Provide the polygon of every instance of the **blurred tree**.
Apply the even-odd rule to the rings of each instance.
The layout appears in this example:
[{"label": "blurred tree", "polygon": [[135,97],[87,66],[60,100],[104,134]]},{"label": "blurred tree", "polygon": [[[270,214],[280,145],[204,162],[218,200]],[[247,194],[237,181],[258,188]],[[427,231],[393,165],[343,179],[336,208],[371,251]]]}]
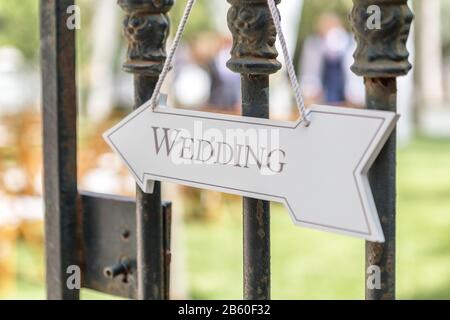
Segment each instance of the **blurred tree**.
[{"label": "blurred tree", "polygon": [[22,52],[27,59],[36,59],[38,56],[39,30],[39,17],[38,15],[39,1],[35,0],[22,0],[18,1],[4,0],[0,0],[0,46],[12,46],[17,48],[22,51]]}]

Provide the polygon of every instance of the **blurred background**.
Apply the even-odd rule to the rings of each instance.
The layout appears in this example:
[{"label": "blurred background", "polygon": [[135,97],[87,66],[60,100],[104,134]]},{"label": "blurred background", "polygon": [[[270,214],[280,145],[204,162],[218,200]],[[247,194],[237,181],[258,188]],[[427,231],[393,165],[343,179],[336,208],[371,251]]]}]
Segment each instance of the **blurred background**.
[{"label": "blurred background", "polygon": [[[397,288],[399,299],[450,299],[450,31],[450,0],[416,0],[409,2],[417,17],[408,44],[414,69],[407,77],[399,78],[399,112],[402,116],[398,129],[399,146],[398,161]],[[0,299],[45,299],[41,135],[38,0],[0,0]],[[81,29],[77,31],[78,92],[79,96],[79,187],[84,190],[133,196],[135,183],[101,138],[103,132],[132,109],[132,77],[121,70],[127,48],[121,30],[122,13],[115,0],[77,0],[81,10]],[[164,198],[174,202],[172,298],[201,299],[240,299],[242,295],[242,233],[241,198],[229,195],[164,184]],[[279,6],[288,43],[308,103],[323,103],[356,107],[363,107],[364,91],[362,80],[350,72],[354,42],[347,19],[352,0],[284,0]],[[274,299],[364,299],[364,242],[360,240],[294,227],[284,207],[274,203],[272,209],[272,295]],[[240,76],[229,72],[225,65],[231,46],[231,36],[226,25],[227,4],[225,0],[197,1],[177,57],[175,67],[165,88],[174,106],[237,114],[240,110]],[[297,115],[286,73],[281,72],[271,77],[271,117],[275,119],[295,119]],[[177,25],[186,3],[179,0],[171,11],[173,26]],[[86,290],[82,290],[82,299],[111,298]]]}]

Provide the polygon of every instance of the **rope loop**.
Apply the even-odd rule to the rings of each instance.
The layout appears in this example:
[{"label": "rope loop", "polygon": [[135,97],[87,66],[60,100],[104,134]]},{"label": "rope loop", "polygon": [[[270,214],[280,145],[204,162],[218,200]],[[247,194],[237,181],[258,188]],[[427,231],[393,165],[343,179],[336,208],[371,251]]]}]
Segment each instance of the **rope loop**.
[{"label": "rope loop", "polygon": [[[294,66],[289,54],[286,41],[282,30],[280,14],[276,6],[275,0],[267,0],[271,14],[280,42],[289,78],[294,91],[295,98],[300,114],[302,118],[302,122],[305,127],[309,126],[311,122],[307,118],[306,106],[302,95],[300,85],[297,79]],[[186,7],[179,25],[171,47],[156,85],[151,98],[149,99],[150,108],[155,109],[160,95],[160,91],[167,76],[171,69],[174,56],[179,45],[189,17],[196,0],[188,0]]]}]

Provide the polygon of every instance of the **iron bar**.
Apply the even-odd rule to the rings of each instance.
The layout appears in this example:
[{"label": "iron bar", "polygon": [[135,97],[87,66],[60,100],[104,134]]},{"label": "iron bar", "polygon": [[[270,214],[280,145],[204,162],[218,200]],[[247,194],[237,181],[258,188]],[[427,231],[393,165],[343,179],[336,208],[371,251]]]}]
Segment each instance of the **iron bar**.
[{"label": "iron bar", "polygon": [[75,64],[75,31],[67,27],[66,22],[68,18],[67,8],[74,4],[74,0],[41,0],[40,5],[41,37],[41,60],[42,76],[43,138],[45,213],[46,245],[46,271],[47,295],[49,299],[79,299],[79,290],[68,285],[67,281],[72,274],[68,271],[70,266],[79,266],[77,243],[77,173],[76,156],[77,110]]},{"label": "iron bar", "polygon": [[[265,0],[227,0],[232,5],[228,13],[228,25],[233,35],[232,57],[226,65],[233,71],[241,74],[242,106],[242,115],[252,117],[269,118],[269,75],[279,70],[281,66],[276,59],[278,54],[274,46],[276,37],[276,32],[271,15]],[[270,300],[270,202],[243,197],[243,239],[244,279],[244,298],[250,300]]]},{"label": "iron bar", "polygon": [[[244,236],[243,240],[244,262],[244,298],[250,300],[266,300],[270,299],[270,202],[261,200],[243,197],[243,220]],[[269,118],[269,77],[266,75],[243,75],[241,78],[242,92],[242,115],[246,116],[262,118]]]},{"label": "iron bar", "polygon": [[[395,299],[395,269],[396,213],[396,132],[394,131],[386,143],[372,167],[369,173],[369,179],[375,201],[380,218],[386,241],[382,244],[373,242],[366,242],[366,299],[373,300],[387,299],[391,300]],[[396,101],[397,95],[396,78],[365,78],[366,96],[366,104],[368,109],[373,109],[397,112],[397,107]],[[381,275],[381,289],[373,289],[367,282],[372,274],[369,270],[371,266],[376,266],[380,267]]]},{"label": "iron bar", "polygon": [[[406,43],[413,15],[407,4],[407,0],[354,0],[354,5],[351,15],[351,20],[358,47],[354,55],[355,59],[352,69],[356,74],[364,77],[366,92],[366,100],[367,108],[371,109],[384,110],[396,112],[397,94],[396,77],[407,74],[411,68],[408,58]],[[395,259],[396,249],[395,244],[396,228],[396,133],[394,132],[384,146],[369,173],[369,178],[372,190],[386,240],[384,244],[378,243],[366,242],[366,300],[390,300],[395,299]],[[380,10],[380,17],[379,26],[368,27],[369,14],[367,8],[374,5]],[[379,281],[373,282],[374,277],[380,277]]]},{"label": "iron bar", "polygon": [[[134,74],[135,100],[135,108],[139,107],[151,97],[159,75],[166,57],[165,48],[166,41],[169,30],[169,18],[167,14],[173,4],[173,0],[119,0],[118,3],[126,14],[124,22],[124,32],[128,42],[128,49],[127,60],[124,65],[124,70]],[[153,194],[146,194],[138,187],[136,188],[137,264],[138,299],[159,300],[166,298],[168,294],[165,285],[166,280],[164,242],[164,218],[161,208],[161,184],[156,181]]]},{"label": "iron bar", "polygon": [[164,221],[163,225],[164,235],[164,247],[163,251],[164,255],[164,284],[165,294],[164,299],[169,301],[170,297],[170,282],[171,260],[172,256],[171,249],[171,238],[172,216],[172,205],[169,201],[163,204],[163,209]]},{"label": "iron bar", "polygon": [[[136,219],[137,235],[138,299],[147,300],[159,300],[163,299],[165,295],[164,284],[164,254],[163,250],[164,242],[163,217],[161,209],[161,187],[160,182],[155,182],[154,189],[152,194],[147,194],[142,191],[139,186],[136,186]],[[157,78],[147,76],[135,75],[134,78],[136,108],[149,99],[156,84]]]}]

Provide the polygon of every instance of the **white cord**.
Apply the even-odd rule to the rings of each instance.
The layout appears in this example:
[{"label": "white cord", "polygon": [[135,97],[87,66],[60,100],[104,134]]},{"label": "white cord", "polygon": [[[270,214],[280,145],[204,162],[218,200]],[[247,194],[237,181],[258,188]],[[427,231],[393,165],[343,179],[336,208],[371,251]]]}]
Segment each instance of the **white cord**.
[{"label": "white cord", "polygon": [[297,79],[296,74],[293,63],[290,57],[285,38],[282,30],[280,17],[279,12],[276,6],[275,0],[268,0],[268,4],[281,45],[290,81],[292,85],[297,105],[305,127],[310,126],[310,122],[306,116],[306,110],[304,100],[301,93],[300,85]]},{"label": "white cord", "polygon": [[174,39],[170,50],[165,62],[157,83],[153,92],[152,96],[149,101],[151,107],[153,110],[156,106],[156,101],[158,100],[161,88],[167,75],[172,67],[172,62],[176,51],[178,47],[188,19],[191,12],[194,4],[196,0],[188,0],[187,4]]},{"label": "white cord", "polygon": [[[281,45],[290,81],[293,88],[296,101],[304,126],[306,127],[310,125],[310,121],[306,118],[306,110],[304,100],[301,93],[300,85],[297,79],[294,67],[289,55],[285,38],[282,30],[279,12],[276,6],[275,0],[267,0],[268,4]],[[179,44],[194,4],[196,0],[188,0],[187,4],[168,55],[165,62],[149,103],[153,110],[156,106],[156,101],[158,100],[161,88],[167,75],[170,71],[175,53]]]}]

